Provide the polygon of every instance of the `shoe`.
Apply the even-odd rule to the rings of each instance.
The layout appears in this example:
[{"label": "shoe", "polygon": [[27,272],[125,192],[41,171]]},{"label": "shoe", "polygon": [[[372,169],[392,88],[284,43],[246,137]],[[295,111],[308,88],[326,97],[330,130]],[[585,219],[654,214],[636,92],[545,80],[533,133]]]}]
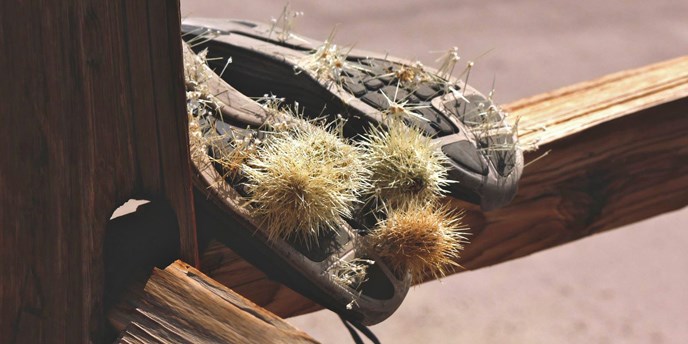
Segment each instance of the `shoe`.
[{"label": "shoe", "polygon": [[202,58],[198,56],[185,44],[184,49],[185,73],[187,77],[187,105],[190,116],[190,138],[191,154],[195,171],[193,177],[199,235],[207,239],[216,238],[269,276],[334,311],[355,324],[370,325],[378,323],[390,316],[399,306],[405,297],[411,283],[409,274],[392,271],[366,244],[366,238],[359,236],[355,223],[338,218],[330,225],[335,229],[322,231],[310,241],[298,236],[278,235],[269,229],[271,224],[259,221],[245,205],[251,193],[256,191],[247,186],[247,175],[240,173],[230,173],[217,162],[238,148],[237,142],[255,142],[267,140],[266,133],[292,120],[291,126],[302,126],[306,130],[317,130],[310,123],[289,118],[243,95],[206,67]]},{"label": "shoe", "polygon": [[331,121],[341,114],[347,121],[344,130],[345,136],[356,140],[372,125],[385,125],[386,118],[401,114],[405,123],[421,130],[447,158],[449,180],[456,181],[447,187],[450,196],[480,205],[483,210],[491,210],[508,204],[514,197],[523,167],[523,155],[518,143],[515,128],[506,123],[505,114],[492,101],[471,87],[451,77],[451,73],[458,58],[450,53],[440,70],[435,70],[416,63],[388,56],[355,50],[345,51],[331,43],[332,36],[325,43],[279,31],[273,26],[242,20],[188,18],[183,21],[182,29],[187,39],[202,37],[203,41],[194,43],[194,50],[208,49],[209,64],[217,71],[224,69],[226,59],[232,57],[232,66],[221,75],[242,93],[251,97],[259,97],[265,94],[278,94],[286,99],[288,103],[299,104],[307,116],[315,118],[324,112],[332,114]]}]

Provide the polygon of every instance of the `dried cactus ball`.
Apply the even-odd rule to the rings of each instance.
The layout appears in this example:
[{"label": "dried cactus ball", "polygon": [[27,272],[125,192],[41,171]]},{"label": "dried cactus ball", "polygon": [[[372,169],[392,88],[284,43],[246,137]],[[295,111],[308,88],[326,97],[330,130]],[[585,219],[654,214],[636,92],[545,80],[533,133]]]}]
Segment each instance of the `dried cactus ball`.
[{"label": "dried cactus ball", "polygon": [[341,138],[326,129],[313,125],[307,125],[268,134],[258,151],[248,159],[244,168],[250,207],[254,215],[261,219],[270,239],[281,238],[295,238],[311,244],[325,229],[337,229],[342,217],[351,217],[352,211],[361,191],[366,185],[366,171],[361,158],[360,149],[348,144]]},{"label": "dried cactus ball", "polygon": [[366,133],[361,143],[365,153],[364,157],[365,163],[372,173],[371,180],[372,187],[369,197],[373,199],[378,206],[384,205],[394,207],[401,206],[416,201],[432,201],[443,193],[443,187],[448,184],[447,176],[446,157],[431,143],[431,139],[421,134],[419,130],[405,124],[399,120],[389,120],[387,130],[379,127],[371,127]]},{"label": "dried cactus ball", "polygon": [[428,276],[439,278],[445,276],[452,266],[459,266],[455,261],[467,240],[467,228],[461,224],[462,215],[453,212],[447,208],[438,206],[434,203],[421,203],[415,202],[402,208],[394,209],[389,212],[387,218],[379,222],[377,228],[368,235],[373,249],[388,266],[399,276],[403,276],[406,272],[410,273],[412,281],[416,283],[421,282]]}]

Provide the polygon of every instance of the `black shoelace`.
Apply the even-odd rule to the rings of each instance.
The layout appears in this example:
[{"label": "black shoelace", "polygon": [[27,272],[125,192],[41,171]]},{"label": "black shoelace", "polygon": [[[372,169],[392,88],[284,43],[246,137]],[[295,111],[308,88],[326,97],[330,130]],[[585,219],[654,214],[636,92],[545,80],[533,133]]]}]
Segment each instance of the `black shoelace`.
[{"label": "black shoelace", "polygon": [[357,330],[367,337],[374,344],[381,344],[379,340],[369,328],[363,325],[358,322],[345,319],[341,314],[339,317],[349,332],[353,339],[356,344],[364,344],[363,340],[359,334],[356,330]]}]

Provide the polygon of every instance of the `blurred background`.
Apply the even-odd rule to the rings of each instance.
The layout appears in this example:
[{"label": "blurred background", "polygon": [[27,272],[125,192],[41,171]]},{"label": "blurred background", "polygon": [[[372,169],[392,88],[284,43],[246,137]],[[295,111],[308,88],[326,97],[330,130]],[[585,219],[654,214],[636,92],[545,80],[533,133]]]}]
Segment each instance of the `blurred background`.
[{"label": "blurred background", "polygon": [[[463,273],[413,288],[397,313],[371,330],[385,343],[688,343],[688,208],[493,267]],[[641,1],[527,1],[423,1],[401,0],[290,2],[291,9],[305,12],[296,25],[295,33],[323,40],[338,23],[336,43],[421,61],[430,66],[447,49],[456,45],[465,61],[479,58],[471,75],[471,84],[486,93],[496,78],[496,101],[505,103],[618,71],[637,67],[688,54],[688,1],[669,0]],[[282,1],[181,0],[184,17],[232,17],[266,22],[280,14],[286,2]],[[327,310],[289,319],[291,323],[325,343],[352,343],[349,334],[333,313]]]}]

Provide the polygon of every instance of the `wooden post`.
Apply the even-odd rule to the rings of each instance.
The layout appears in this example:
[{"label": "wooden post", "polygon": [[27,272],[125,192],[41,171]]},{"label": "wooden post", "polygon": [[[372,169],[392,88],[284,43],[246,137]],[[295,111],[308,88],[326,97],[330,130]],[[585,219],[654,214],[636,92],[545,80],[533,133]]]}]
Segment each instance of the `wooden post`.
[{"label": "wooden post", "polygon": [[110,1],[77,0],[1,2],[0,7],[0,68],[2,72],[0,111],[3,122],[0,128],[0,243],[0,343],[74,343],[103,341],[103,243],[106,224],[114,209],[130,198],[145,198],[168,203],[175,212],[180,231],[181,258],[195,265],[197,257],[194,211],[191,193],[187,131],[184,97],[178,1]]}]

